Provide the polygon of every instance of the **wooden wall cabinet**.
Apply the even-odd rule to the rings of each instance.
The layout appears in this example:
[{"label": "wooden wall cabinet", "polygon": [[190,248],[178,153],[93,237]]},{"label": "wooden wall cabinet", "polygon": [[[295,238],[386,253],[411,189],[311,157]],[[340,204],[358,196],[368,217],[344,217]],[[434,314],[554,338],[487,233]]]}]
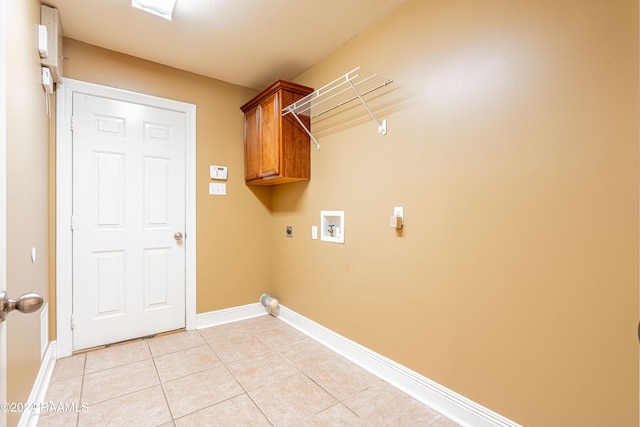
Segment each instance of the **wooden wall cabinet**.
[{"label": "wooden wall cabinet", "polygon": [[[281,80],[277,80],[250,101],[243,105],[241,109],[245,115],[244,126],[245,160],[245,182],[250,185],[272,185],[310,179],[310,136],[291,115],[282,116],[282,109],[294,102],[313,92],[312,88]],[[306,127],[310,129],[310,116],[299,116]]]}]

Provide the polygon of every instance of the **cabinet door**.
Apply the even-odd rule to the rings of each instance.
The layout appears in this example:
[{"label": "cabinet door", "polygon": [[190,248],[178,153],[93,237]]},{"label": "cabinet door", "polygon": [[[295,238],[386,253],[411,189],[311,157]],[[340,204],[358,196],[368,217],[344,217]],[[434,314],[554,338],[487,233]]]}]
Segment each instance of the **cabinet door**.
[{"label": "cabinet door", "polygon": [[259,176],[262,178],[276,176],[280,175],[280,142],[279,133],[281,114],[281,110],[279,98],[279,92],[274,93],[259,104],[260,114],[260,140],[262,145],[261,152],[261,166]]},{"label": "cabinet door", "polygon": [[260,112],[258,107],[250,111],[245,114],[244,130],[245,134],[245,180],[248,181],[258,179],[260,175],[261,150],[260,145],[259,118]]}]

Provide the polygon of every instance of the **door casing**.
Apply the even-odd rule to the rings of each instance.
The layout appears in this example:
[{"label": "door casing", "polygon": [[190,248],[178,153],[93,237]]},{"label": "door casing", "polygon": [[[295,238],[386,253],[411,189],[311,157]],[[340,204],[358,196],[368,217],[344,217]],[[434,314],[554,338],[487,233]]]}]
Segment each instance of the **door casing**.
[{"label": "door casing", "polygon": [[56,306],[57,358],[71,356],[73,349],[73,341],[71,325],[72,305],[72,234],[71,229],[72,201],[72,101],[74,93],[79,93],[148,105],[150,106],[184,112],[186,116],[186,138],[185,145],[186,163],[185,167],[186,197],[185,249],[186,253],[185,323],[188,330],[196,328],[196,205],[195,201],[196,151],[196,105],[70,79],[64,78],[58,83],[56,112],[56,275]]},{"label": "door casing", "polygon": [[[0,0],[0,290],[6,290],[6,182],[6,70],[6,22],[5,2]],[[7,368],[6,357],[6,332],[5,321],[0,324],[0,403],[7,401],[6,392],[6,372]],[[0,410],[0,427],[6,427],[6,412]]]}]

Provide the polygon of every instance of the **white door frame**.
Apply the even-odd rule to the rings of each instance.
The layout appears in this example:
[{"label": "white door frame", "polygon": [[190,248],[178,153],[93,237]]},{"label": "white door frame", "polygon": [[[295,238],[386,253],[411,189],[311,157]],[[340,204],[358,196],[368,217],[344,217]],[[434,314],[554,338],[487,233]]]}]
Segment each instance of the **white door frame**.
[{"label": "white door frame", "polygon": [[79,81],[71,79],[63,78],[58,84],[56,102],[56,271],[56,302],[57,358],[70,356],[73,351],[73,339],[71,325],[72,303],[72,234],[70,224],[72,212],[72,141],[71,122],[73,93],[78,93],[124,101],[137,103],[154,107],[184,112],[186,116],[186,211],[185,235],[186,265],[185,321],[187,330],[196,329],[196,215],[195,182],[196,172],[196,109],[195,105]]}]

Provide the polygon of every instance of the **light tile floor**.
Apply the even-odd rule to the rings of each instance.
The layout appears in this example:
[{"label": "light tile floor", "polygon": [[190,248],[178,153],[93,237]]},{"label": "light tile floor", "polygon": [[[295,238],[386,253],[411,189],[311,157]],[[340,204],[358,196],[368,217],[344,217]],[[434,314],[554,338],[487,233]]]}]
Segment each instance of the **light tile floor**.
[{"label": "light tile floor", "polygon": [[177,426],[409,426],[452,427],[456,424],[274,317],[266,316],[196,331],[186,331],[115,345],[65,358],[57,361],[45,401],[54,403],[56,408],[66,407],[68,411],[46,412],[40,416],[38,426]]}]

